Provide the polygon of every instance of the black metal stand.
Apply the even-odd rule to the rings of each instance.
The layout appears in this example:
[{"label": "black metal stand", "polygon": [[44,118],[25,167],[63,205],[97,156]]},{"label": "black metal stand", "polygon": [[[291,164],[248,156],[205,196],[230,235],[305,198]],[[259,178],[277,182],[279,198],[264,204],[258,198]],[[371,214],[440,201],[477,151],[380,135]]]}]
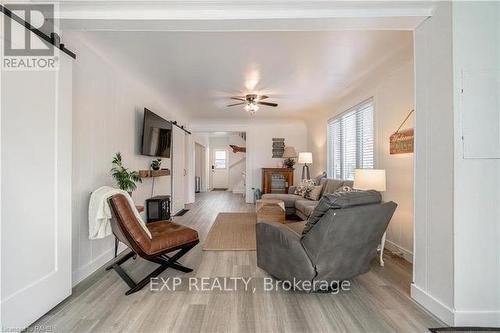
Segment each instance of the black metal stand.
[{"label": "black metal stand", "polygon": [[114,252],[114,258],[118,257],[117,256],[117,254],[119,243],[119,241],[117,237],[115,236]]},{"label": "black metal stand", "polygon": [[181,265],[176,261],[179,259],[194,247],[196,244],[188,245],[182,248],[171,257],[164,254],[146,260],[161,265],[144,278],[137,283],[125,272],[121,266],[125,262],[136,255],[135,251],[131,251],[106,268],[106,270],[114,269],[117,273],[130,288],[124,295],[129,295],[140,290],[150,282],[150,279],[156,277],[169,267],[186,273],[192,272],[192,269]]}]

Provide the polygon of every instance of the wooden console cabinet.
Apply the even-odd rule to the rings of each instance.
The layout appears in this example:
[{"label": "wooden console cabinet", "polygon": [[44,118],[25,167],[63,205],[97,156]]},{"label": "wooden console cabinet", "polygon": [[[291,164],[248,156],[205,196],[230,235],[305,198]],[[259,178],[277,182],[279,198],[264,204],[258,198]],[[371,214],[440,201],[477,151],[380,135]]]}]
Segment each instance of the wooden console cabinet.
[{"label": "wooden console cabinet", "polygon": [[264,194],[269,193],[288,193],[288,188],[293,185],[294,168],[262,168],[262,191]]}]

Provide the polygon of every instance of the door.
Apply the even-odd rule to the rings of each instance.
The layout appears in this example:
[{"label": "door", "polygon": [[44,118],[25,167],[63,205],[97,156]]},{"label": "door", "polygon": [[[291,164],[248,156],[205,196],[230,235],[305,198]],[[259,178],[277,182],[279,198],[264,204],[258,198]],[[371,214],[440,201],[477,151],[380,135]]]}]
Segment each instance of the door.
[{"label": "door", "polygon": [[226,149],[219,149],[215,148],[213,151],[212,162],[212,189],[228,189],[228,153]]},{"label": "door", "polygon": [[71,270],[71,207],[72,109],[72,60],[67,55],[59,53],[60,66],[58,71],[2,71],[1,103],[1,299],[2,329],[19,331],[31,324],[71,294],[72,281]]},{"label": "door", "polygon": [[183,209],[186,201],[185,198],[185,189],[186,171],[185,132],[177,127],[173,126],[172,155],[172,196],[171,200],[172,202],[172,215],[174,215]]}]

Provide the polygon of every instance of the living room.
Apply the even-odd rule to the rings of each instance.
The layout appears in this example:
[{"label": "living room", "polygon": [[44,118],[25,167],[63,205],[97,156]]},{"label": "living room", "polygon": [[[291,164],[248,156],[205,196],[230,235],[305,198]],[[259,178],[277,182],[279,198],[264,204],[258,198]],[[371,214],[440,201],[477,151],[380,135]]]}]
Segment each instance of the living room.
[{"label": "living room", "polygon": [[[145,5],[103,2],[101,7],[67,2],[54,10],[60,23],[40,30],[56,53],[57,70],[11,69],[15,56],[2,49],[2,327],[11,330],[33,329],[82,332],[139,331],[274,331],[439,332],[459,326],[490,328],[500,325],[498,194],[498,115],[493,111],[498,102],[498,56],[498,2],[454,3],[449,2],[368,4],[348,2],[282,4],[272,1],[248,4],[210,2],[203,5],[163,3]],[[5,33],[36,34],[35,28],[20,24],[13,15],[27,8],[4,6],[1,14]],[[294,289],[286,284],[296,278],[317,286]],[[37,198],[29,210],[23,203],[27,193]],[[2,33],[2,44],[11,43]],[[26,163],[26,151],[34,152]],[[20,220],[37,221],[28,226]]]}]

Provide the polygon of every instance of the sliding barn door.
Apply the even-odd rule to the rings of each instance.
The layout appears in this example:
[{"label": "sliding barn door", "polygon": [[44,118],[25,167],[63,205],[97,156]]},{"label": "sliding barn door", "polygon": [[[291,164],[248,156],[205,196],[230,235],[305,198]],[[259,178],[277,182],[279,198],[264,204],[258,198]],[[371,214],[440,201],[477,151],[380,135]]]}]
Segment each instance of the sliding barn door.
[{"label": "sliding barn door", "polygon": [[172,216],[183,209],[186,201],[185,194],[186,169],[185,132],[177,127],[173,125],[172,160]]},{"label": "sliding barn door", "polygon": [[2,71],[1,76],[1,311],[1,329],[16,331],[29,325],[71,294],[71,204],[72,104],[71,95],[72,89],[71,58],[63,54],[59,54],[61,65],[59,71]]}]

